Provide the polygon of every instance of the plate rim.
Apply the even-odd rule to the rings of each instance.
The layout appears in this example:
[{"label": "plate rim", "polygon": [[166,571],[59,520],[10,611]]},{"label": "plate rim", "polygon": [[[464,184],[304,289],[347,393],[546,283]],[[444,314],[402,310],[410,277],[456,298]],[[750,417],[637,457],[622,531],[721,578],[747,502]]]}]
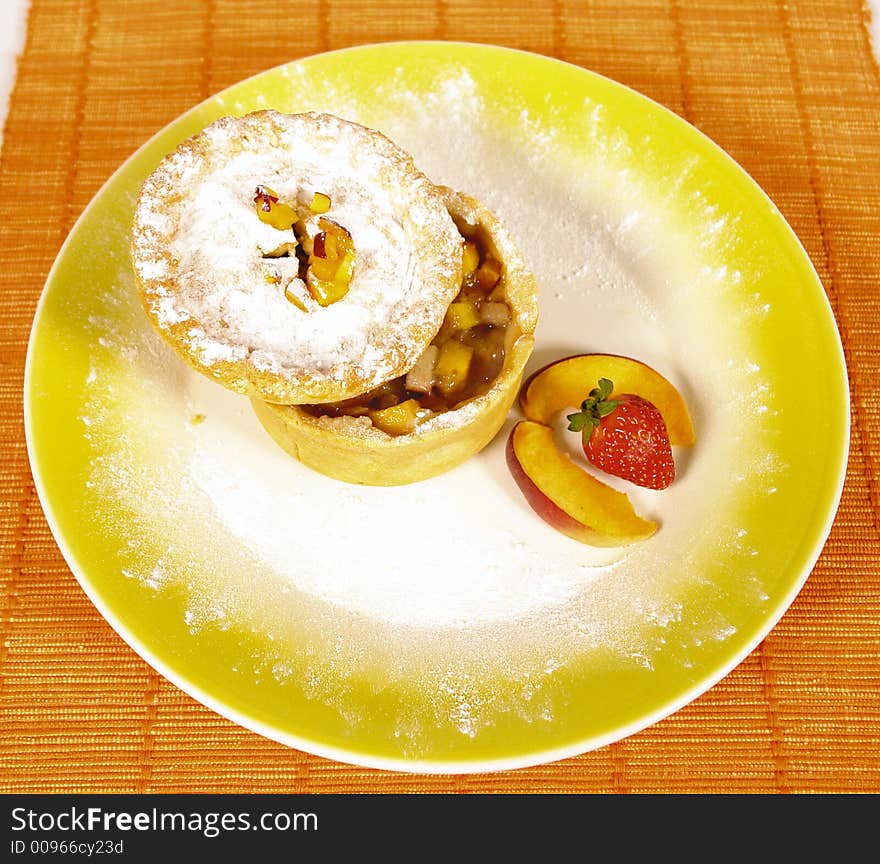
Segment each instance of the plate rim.
[{"label": "plate rim", "polygon": [[[762,186],[728,151],[687,119],[634,87],[572,62],[520,48],[458,40],[415,39],[365,43],[309,54],[259,71],[213,93],[170,120],[130,153],[102,183],[74,222],[58,250],[46,277],[31,322],[25,359],[23,386],[24,427],[27,457],[36,493],[53,539],[78,584],[111,628],[136,655],[188,696],[237,725],[271,740],[313,755],[360,767],[415,774],[461,774],[488,773],[532,767],[591,752],[640,732],[681,710],[723,680],[753,652],[786,614],[817,564],[836,520],[846,478],[851,440],[852,411],[846,353],[831,301],[814,264],[793,228]],[[463,760],[376,756],[366,748],[350,750],[305,738],[236,710],[191,681],[129,632],[123,620],[108,606],[77,561],[60,527],[37,464],[33,409],[33,373],[36,336],[51,284],[78,230],[110,186],[157,139],[219,97],[278,70],[332,55],[366,53],[403,46],[408,49],[429,46],[440,49],[455,48],[501,56],[512,54],[566,67],[644,100],[699,137],[734,169],[735,173],[758,193],[808,268],[820,296],[822,311],[836,336],[834,345],[845,409],[841,421],[840,453],[835,480],[824,519],[804,565],[784,597],[779,598],[754,634],[718,668],[648,714],[601,735],[590,735],[567,745],[547,749],[533,748],[516,756]]]}]

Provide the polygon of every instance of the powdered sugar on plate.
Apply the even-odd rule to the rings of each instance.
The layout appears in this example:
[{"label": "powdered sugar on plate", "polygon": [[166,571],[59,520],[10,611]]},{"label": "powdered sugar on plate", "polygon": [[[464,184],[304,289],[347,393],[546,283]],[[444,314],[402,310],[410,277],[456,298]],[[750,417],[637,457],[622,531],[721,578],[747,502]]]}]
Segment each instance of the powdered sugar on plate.
[{"label": "powdered sugar on plate", "polygon": [[[105,288],[106,315],[90,321],[91,361],[82,425],[95,447],[89,486],[93,509],[109,531],[127,537],[122,578],[135,580],[149,593],[183,592],[190,633],[237,628],[265,634],[263,651],[240,662],[254,676],[288,681],[356,723],[364,714],[351,683],[369,677],[380,687],[416,687],[434,706],[430,715],[400,707],[395,731],[402,754],[418,756],[428,727],[450,727],[471,739],[505,711],[537,724],[553,722],[553,708],[544,688],[554,677],[594,656],[601,663],[648,670],[664,655],[669,627],[686,620],[689,643],[683,653],[698,659],[703,646],[731,638],[737,627],[720,612],[692,602],[705,577],[700,562],[722,549],[740,563],[737,592],[759,607],[768,597],[750,540],[740,522],[737,483],[771,496],[786,469],[773,454],[771,426],[776,404],[742,335],[746,328],[719,326],[732,312],[758,323],[767,312],[759,295],[742,309],[742,275],[720,264],[736,238],[736,214],[719,214],[704,200],[706,230],[697,243],[670,218],[662,199],[629,170],[634,142],[602,125],[602,105],[584,104],[584,126],[593,147],[582,155],[582,171],[571,173],[571,154],[549,126],[517,110],[513,129],[498,125],[470,74],[457,69],[439,78],[428,93],[411,94],[402,76],[388,81],[369,108],[292,67],[290,79],[325,110],[375,126],[410,151],[429,177],[482,198],[508,226],[539,281],[542,314],[529,371],[568,354],[599,351],[637,356],[667,375],[682,391],[694,415],[699,444],[690,452],[676,452],[681,477],[664,493],[627,489],[638,511],[662,523],[650,542],[615,550],[595,550],[556,533],[528,508],[504,465],[503,444],[515,414],[487,450],[442,477],[405,487],[367,488],[347,486],[309,471],[278,450],[253,417],[247,400],[186,369],[154,333],[139,307],[131,273],[121,268],[116,283]],[[746,392],[765,407],[746,431],[735,421],[740,406],[730,394]],[[577,442],[559,430],[560,444],[577,452]]]}]

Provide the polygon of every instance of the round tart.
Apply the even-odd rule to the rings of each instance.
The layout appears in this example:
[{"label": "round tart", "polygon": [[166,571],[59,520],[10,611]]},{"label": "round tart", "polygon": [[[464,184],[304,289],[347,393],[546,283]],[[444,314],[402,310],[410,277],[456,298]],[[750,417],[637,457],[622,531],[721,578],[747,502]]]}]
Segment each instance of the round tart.
[{"label": "round tart", "polygon": [[444,201],[464,241],[463,273],[458,293],[447,307],[442,325],[414,364],[404,374],[354,398],[332,404],[276,405],[252,398],[255,413],[269,434],[282,448],[308,466],[335,479],[367,485],[398,485],[426,479],[451,469],[484,448],[499,431],[518,392],[524,368],[532,350],[538,314],[537,285],[508,231],[484,205],[468,196],[443,187]]},{"label": "round tart", "polygon": [[447,307],[460,290],[463,241],[446,208],[441,191],[418,170],[411,157],[379,132],[331,115],[316,113],[289,115],[270,110],[219,119],[166,156],[144,184],[136,206],[132,235],[133,264],[144,307],[153,324],[186,362],[232,390],[275,403],[322,403],[348,399],[405,373],[413,366],[442,323]]}]

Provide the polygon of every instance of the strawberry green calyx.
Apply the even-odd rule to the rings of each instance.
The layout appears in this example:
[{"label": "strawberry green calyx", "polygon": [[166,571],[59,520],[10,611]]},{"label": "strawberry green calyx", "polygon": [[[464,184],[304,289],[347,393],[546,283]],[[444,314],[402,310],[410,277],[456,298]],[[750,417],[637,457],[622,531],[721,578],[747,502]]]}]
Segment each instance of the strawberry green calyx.
[{"label": "strawberry green calyx", "polygon": [[611,414],[620,404],[620,400],[613,400],[609,398],[613,390],[613,382],[606,378],[600,378],[597,387],[592,389],[587,398],[582,402],[580,411],[567,415],[569,422],[568,431],[581,432],[585,441],[590,437],[594,429],[598,428],[601,420]]}]

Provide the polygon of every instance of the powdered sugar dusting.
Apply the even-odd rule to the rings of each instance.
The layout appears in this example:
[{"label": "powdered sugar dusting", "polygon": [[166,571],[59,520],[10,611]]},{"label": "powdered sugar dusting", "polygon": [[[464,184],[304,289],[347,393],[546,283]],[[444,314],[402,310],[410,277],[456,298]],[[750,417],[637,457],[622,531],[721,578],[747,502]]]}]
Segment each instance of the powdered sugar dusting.
[{"label": "powdered sugar dusting", "polygon": [[[438,193],[394,145],[356,125],[317,113],[287,118],[273,111],[237,120],[222,118],[168,157],[146,183],[135,216],[134,258],[154,321],[187,356],[209,371],[219,363],[237,364],[231,374],[256,379],[250,390],[276,402],[305,402],[344,398],[364,391],[409,369],[440,325],[445,307],[459,290],[460,239]],[[285,298],[285,279],[268,279],[270,264],[263,258],[293,240],[292,230],[281,230],[258,219],[253,200],[256,186],[267,185],[285,202],[308,203],[316,191],[330,196],[332,209],[326,215],[350,232],[356,252],[354,273],[346,296],[324,308],[317,304],[302,287],[299,306]],[[275,272],[286,263],[280,257],[270,263]],[[188,324],[181,332],[169,325]]]},{"label": "powdered sugar dusting", "polygon": [[[595,145],[577,176],[551,125],[516,108],[512,128],[497,125],[477,83],[465,69],[442,75],[428,92],[410,93],[402,76],[387,82],[369,109],[294,65],[286,72],[296,92],[320,94],[323,109],[378,127],[412,153],[430,178],[481,197],[506,223],[541,285],[541,317],[531,369],[570,353],[605,351],[640,356],[679,385],[694,413],[699,444],[693,451],[676,453],[681,477],[665,493],[627,489],[638,511],[662,523],[652,541],[620,550],[594,550],[562,536],[539,520],[524,503],[505,466],[502,451],[509,424],[485,451],[443,477],[401,488],[357,488],[316,475],[283,454],[264,434],[244,399],[185,369],[151,329],[138,307],[132,275],[122,270],[104,298],[108,314],[89,324],[92,355],[82,429],[95,447],[89,486],[95,511],[110,530],[128,538],[122,578],[138,581],[147,593],[182,592],[186,627],[195,639],[213,631],[259,632],[262,647],[226,673],[288,683],[356,728],[370,723],[358,688],[368,679],[385,692],[400,692],[392,733],[401,755],[418,758],[437,728],[469,741],[489,732],[502,714],[549,730],[561,706],[554,682],[587,664],[648,674],[664,661],[672,638],[686,668],[711,646],[736,636],[737,624],[713,606],[693,601],[706,596],[706,555],[737,560],[736,592],[758,606],[768,600],[756,550],[740,521],[739,485],[771,496],[785,481],[785,467],[773,453],[765,426],[779,409],[738,329],[718,326],[739,303],[744,275],[720,264],[737,239],[737,215],[711,211],[697,247],[626,166],[634,144],[619,130],[604,130],[602,105],[586,104],[583,125]],[[729,394],[747,390],[767,408],[747,429],[732,421],[741,408]],[[760,323],[768,313],[758,296],[742,314]],[[731,585],[711,583],[709,595],[724,597]],[[413,690],[430,710],[409,707]],[[719,508],[719,477],[729,499]],[[577,446],[560,431],[562,446]]]}]

